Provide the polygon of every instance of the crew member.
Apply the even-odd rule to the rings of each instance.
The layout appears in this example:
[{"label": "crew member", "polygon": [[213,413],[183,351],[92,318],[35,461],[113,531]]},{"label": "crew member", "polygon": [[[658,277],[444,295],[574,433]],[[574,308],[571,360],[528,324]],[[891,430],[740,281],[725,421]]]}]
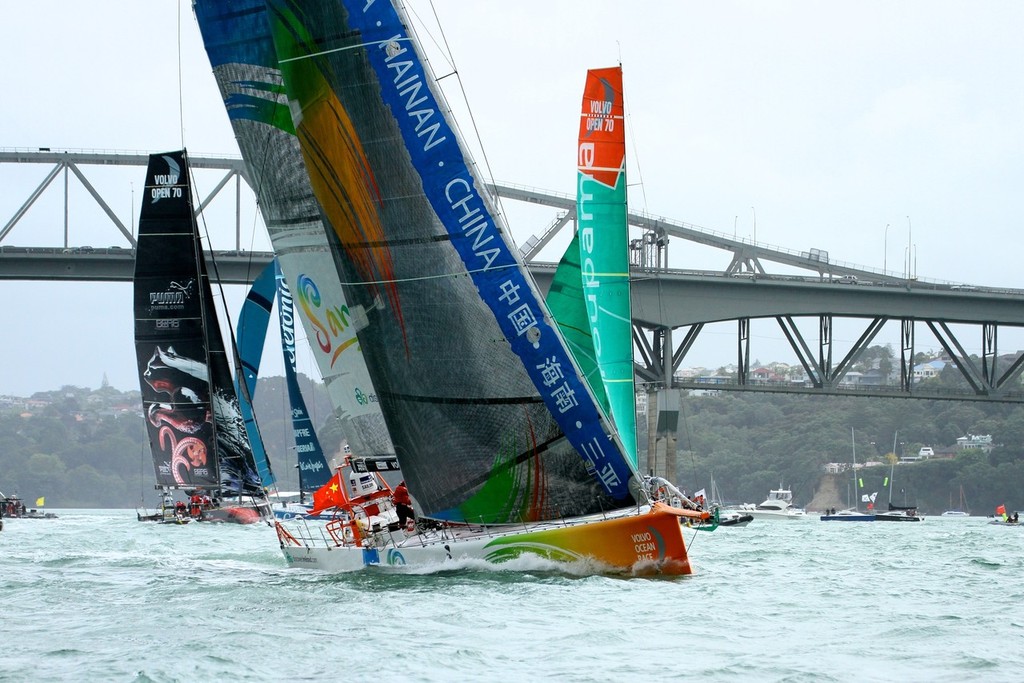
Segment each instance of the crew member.
[{"label": "crew member", "polygon": [[393,493],[392,499],[395,505],[396,510],[400,527],[406,528],[408,519],[415,523],[415,513],[412,507],[411,498],[404,480],[396,487]]},{"label": "crew member", "polygon": [[190,498],[190,516],[197,519],[201,517],[202,510],[202,497],[197,489]]}]

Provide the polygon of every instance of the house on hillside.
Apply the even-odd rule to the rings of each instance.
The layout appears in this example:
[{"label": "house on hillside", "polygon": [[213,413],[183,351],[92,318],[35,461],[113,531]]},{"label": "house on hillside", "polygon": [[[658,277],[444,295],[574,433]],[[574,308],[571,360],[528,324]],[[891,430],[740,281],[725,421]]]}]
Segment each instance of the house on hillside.
[{"label": "house on hillside", "polygon": [[965,436],[957,438],[956,448],[958,452],[976,451],[980,451],[987,454],[995,447],[993,443],[991,435],[977,435],[969,434]]},{"label": "house on hillside", "polygon": [[950,362],[942,359],[937,359],[928,362],[915,365],[913,371],[913,380],[915,383],[923,380],[937,378]]}]

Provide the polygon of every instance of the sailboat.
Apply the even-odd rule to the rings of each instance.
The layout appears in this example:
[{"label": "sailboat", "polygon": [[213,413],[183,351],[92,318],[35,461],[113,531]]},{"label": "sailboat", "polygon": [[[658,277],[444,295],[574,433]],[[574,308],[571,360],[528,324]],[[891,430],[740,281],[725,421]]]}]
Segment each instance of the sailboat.
[{"label": "sailboat", "polygon": [[876,521],[917,522],[923,521],[924,517],[917,514],[917,506],[897,505],[892,502],[892,491],[893,487],[895,463],[892,463],[889,477],[887,483],[889,488],[888,491],[887,510],[875,513],[875,517]]},{"label": "sailboat", "polygon": [[220,333],[210,281],[194,215],[188,159],[184,150],[149,155],[145,197],[140,214],[138,244],[134,277],[135,341],[143,406],[156,477],[156,487],[168,491],[181,488],[189,498],[189,517],[199,521],[252,523],[269,514],[269,507],[231,375],[228,353]]},{"label": "sailboat", "polygon": [[[851,439],[853,464],[851,468],[853,482],[852,507],[838,511],[832,511],[820,516],[820,521],[837,521],[870,522],[875,521],[875,515],[869,512],[860,512],[857,495],[859,490],[862,486],[858,477],[856,465],[855,432],[851,427]],[[873,503],[875,494],[863,496],[869,503]]]},{"label": "sailboat", "polygon": [[950,495],[950,507],[940,515],[943,517],[969,517],[970,513],[966,503],[962,484],[959,488],[959,505],[955,509],[952,504],[952,500]]},{"label": "sailboat", "polygon": [[600,409],[549,315],[460,143],[403,10],[390,3],[294,3],[269,2],[267,14],[290,110],[310,182],[319,203],[362,355],[422,524],[414,533],[367,530],[341,519],[335,535],[299,522],[277,524],[284,557],[293,565],[337,571],[383,566],[445,562],[462,557],[497,562],[526,554],[563,562],[581,561],[612,571],[649,570],[681,575],[691,571],[678,517],[688,512],[648,503],[635,467],[605,412]]}]

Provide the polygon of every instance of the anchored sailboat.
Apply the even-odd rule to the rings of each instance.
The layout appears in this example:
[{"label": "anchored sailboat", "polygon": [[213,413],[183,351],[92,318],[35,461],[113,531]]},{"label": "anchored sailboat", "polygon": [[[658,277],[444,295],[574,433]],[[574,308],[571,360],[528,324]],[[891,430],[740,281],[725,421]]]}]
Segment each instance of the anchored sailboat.
[{"label": "anchored sailboat", "polygon": [[888,485],[888,491],[887,510],[881,511],[875,513],[875,521],[918,522],[923,521],[923,516],[918,514],[916,505],[897,505],[893,503],[892,496],[894,478],[895,464],[893,462],[888,480],[883,483]]},{"label": "anchored sailboat", "polygon": [[[874,514],[869,512],[861,512],[859,505],[858,492],[863,485],[858,476],[856,464],[855,433],[851,427],[851,441],[853,462],[851,467],[853,492],[851,497],[852,506],[844,510],[834,511],[828,511],[819,517],[821,521],[841,521],[864,522],[873,522],[876,518]],[[872,505],[876,494],[864,495],[864,501]]]},{"label": "anchored sailboat", "polygon": [[962,485],[959,486],[959,505],[955,509],[952,504],[952,497],[950,494],[950,507],[941,514],[942,517],[970,517],[970,512],[966,502]]},{"label": "anchored sailboat", "polygon": [[188,513],[193,520],[250,523],[269,515],[269,507],[232,380],[227,353],[218,324],[210,282],[194,216],[188,160],[184,150],[150,155],[144,200],[141,210],[134,282],[135,294],[135,341],[143,405],[158,488],[184,490],[189,499]]}]

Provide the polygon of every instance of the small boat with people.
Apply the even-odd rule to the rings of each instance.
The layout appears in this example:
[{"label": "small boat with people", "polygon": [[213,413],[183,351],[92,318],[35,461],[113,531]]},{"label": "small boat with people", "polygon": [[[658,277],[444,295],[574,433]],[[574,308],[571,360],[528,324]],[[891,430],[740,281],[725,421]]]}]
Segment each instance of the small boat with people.
[{"label": "small boat with people", "polygon": [[1019,512],[1016,511],[1011,514],[1007,512],[1005,505],[999,505],[995,511],[995,518],[989,522],[990,525],[1011,526],[1021,526],[1019,519]]},{"label": "small boat with people", "polygon": [[47,512],[37,509],[43,506],[45,502],[44,497],[38,498],[36,502],[36,508],[27,508],[21,498],[16,494],[9,496],[4,496],[0,491],[0,517],[34,519],[53,519],[58,518],[56,514]]},{"label": "small boat with people", "polygon": [[[752,521],[754,517],[749,513],[731,509],[724,502],[716,481],[712,475],[711,480],[711,496],[707,506],[708,508],[716,513],[718,517],[718,526],[729,527],[744,527]],[[695,494],[695,498],[703,494],[703,489]]]}]

